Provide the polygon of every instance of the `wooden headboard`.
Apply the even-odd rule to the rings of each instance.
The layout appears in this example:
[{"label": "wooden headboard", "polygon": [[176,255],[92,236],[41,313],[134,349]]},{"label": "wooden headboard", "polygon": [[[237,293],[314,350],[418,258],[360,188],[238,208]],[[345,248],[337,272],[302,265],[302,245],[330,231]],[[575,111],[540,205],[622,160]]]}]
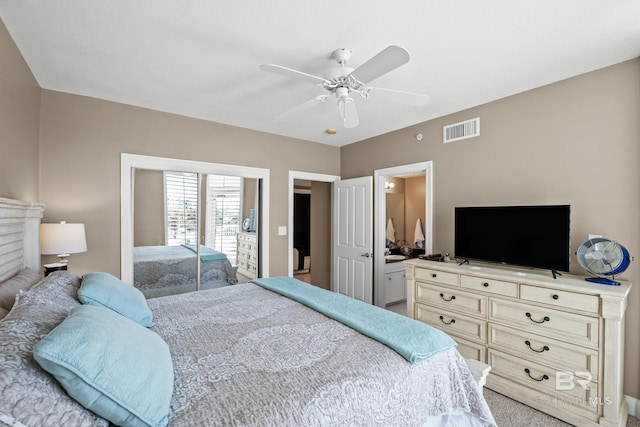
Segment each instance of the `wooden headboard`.
[{"label": "wooden headboard", "polygon": [[0,282],[14,275],[25,267],[29,267],[37,271],[40,271],[39,227],[45,204],[8,199],[0,197]]}]

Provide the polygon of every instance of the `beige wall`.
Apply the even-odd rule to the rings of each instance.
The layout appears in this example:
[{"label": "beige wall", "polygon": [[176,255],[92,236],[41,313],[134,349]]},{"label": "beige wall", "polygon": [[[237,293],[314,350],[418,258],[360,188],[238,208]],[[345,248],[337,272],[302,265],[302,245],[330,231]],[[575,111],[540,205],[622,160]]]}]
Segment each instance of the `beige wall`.
[{"label": "beige wall", "polygon": [[421,227],[423,234],[425,231],[424,223],[425,219],[425,205],[426,201],[425,192],[425,175],[405,178],[405,232],[406,236],[405,239],[412,247],[416,247],[414,242],[417,219],[421,219]]},{"label": "beige wall", "polygon": [[[571,238],[572,254],[591,232],[620,241],[636,257],[640,257],[640,167],[640,59],[636,59],[391,133],[343,147],[341,151],[341,172],[343,179],[371,175],[373,170],[423,161],[433,160],[434,252],[453,252],[453,208],[464,205],[571,204]],[[625,393],[640,398],[640,265],[636,260],[623,275],[637,284],[630,293],[627,317],[625,364]],[[442,144],[442,126],[480,116],[482,134],[477,138]],[[570,267],[574,273],[585,274],[573,255]],[[413,136],[421,132],[425,137],[419,143]]]},{"label": "beige wall", "polygon": [[164,217],[164,196],[163,171],[136,169],[134,177],[134,190],[133,194],[134,200],[134,246],[156,246],[165,244]]},{"label": "beige wall", "polygon": [[44,161],[41,165],[40,201],[46,203],[45,221],[65,220],[85,223],[87,235],[88,253],[71,255],[70,267],[74,272],[104,271],[120,275],[120,152],[265,168],[270,169],[270,275],[287,275],[287,236],[278,236],[277,226],[287,224],[288,174],[289,169],[317,173],[339,175],[339,148],[144,109],[91,98],[43,90],[42,99],[40,153]]},{"label": "beige wall", "polygon": [[332,184],[327,182],[311,181],[310,222],[310,241],[311,263],[310,279],[312,284],[325,289],[330,289],[331,281],[331,200],[331,194]]},{"label": "beige wall", "polygon": [[0,158],[0,197],[4,197],[30,201],[38,201],[38,147],[40,103],[40,88],[1,20],[0,22],[0,147],[2,154]]},{"label": "beige wall", "polygon": [[389,221],[390,219],[395,233],[395,239],[394,244],[399,245],[401,241],[405,241],[405,197],[404,193],[395,192],[395,193],[388,192],[385,194],[386,198],[386,212],[385,229],[386,231],[389,225]]}]

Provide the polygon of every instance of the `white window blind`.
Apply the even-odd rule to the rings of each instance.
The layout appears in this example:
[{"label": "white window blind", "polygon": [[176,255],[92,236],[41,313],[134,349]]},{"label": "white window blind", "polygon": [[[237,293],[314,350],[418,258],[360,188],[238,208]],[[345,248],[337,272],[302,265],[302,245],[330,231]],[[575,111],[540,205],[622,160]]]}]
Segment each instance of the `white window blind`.
[{"label": "white window blind", "polygon": [[236,265],[236,255],[237,235],[240,224],[243,177],[216,175],[207,175],[207,184],[206,195],[207,206],[206,210],[205,245],[226,254],[232,264]]},{"label": "white window blind", "polygon": [[164,172],[165,188],[166,216],[167,236],[166,241],[168,245],[193,244],[197,244],[198,192],[197,190],[198,180],[197,174],[189,174],[169,172]]}]

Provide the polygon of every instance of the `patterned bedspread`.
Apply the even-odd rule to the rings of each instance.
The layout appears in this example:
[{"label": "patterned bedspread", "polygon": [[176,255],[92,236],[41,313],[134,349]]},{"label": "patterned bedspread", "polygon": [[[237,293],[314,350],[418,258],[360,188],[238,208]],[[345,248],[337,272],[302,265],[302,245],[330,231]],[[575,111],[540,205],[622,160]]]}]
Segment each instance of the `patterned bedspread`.
[{"label": "patterned bedspread", "polygon": [[[139,289],[149,298],[192,291],[196,290],[196,253],[182,246],[141,246],[134,248],[134,286]],[[227,258],[220,261],[200,262],[201,276],[201,289],[209,289],[237,283],[236,271]]]},{"label": "patterned bedspread", "polygon": [[170,426],[216,425],[269,426],[309,426],[376,425],[417,426],[451,414],[468,419],[466,425],[492,425],[494,421],[479,388],[460,354],[453,348],[420,363],[412,364],[389,348],[299,303],[250,283],[211,290],[148,300],[157,324],[153,328],[169,345],[174,363],[175,387],[171,405]]}]

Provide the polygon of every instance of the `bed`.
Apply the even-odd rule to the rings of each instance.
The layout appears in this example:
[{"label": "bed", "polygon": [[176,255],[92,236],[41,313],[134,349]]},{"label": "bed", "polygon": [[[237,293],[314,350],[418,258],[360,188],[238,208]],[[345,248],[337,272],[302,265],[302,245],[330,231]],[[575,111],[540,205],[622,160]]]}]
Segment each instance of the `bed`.
[{"label": "bed", "polygon": [[[133,255],[134,259],[134,286],[141,290],[146,297],[150,298],[187,292],[196,291],[196,253],[193,245],[178,245],[176,246],[142,246],[134,247]],[[236,270],[231,264],[224,253],[216,251],[205,246],[200,246],[200,289],[211,289],[237,283]]]},{"label": "bed", "polygon": [[[413,426],[491,426],[496,424],[478,386],[464,360],[443,332],[394,313],[288,278],[261,279],[251,283],[148,299],[139,290],[106,273],[88,273],[81,278],[68,271],[58,271],[17,293],[11,310],[0,322],[0,426],[60,425],[71,426],[109,426],[108,417],[115,425],[191,426],[195,425],[282,426],[400,425]],[[409,351],[393,339],[396,335],[431,343],[426,351]],[[429,328],[429,341],[417,330],[413,328]],[[342,318],[345,313],[356,313],[355,321]]]}]

